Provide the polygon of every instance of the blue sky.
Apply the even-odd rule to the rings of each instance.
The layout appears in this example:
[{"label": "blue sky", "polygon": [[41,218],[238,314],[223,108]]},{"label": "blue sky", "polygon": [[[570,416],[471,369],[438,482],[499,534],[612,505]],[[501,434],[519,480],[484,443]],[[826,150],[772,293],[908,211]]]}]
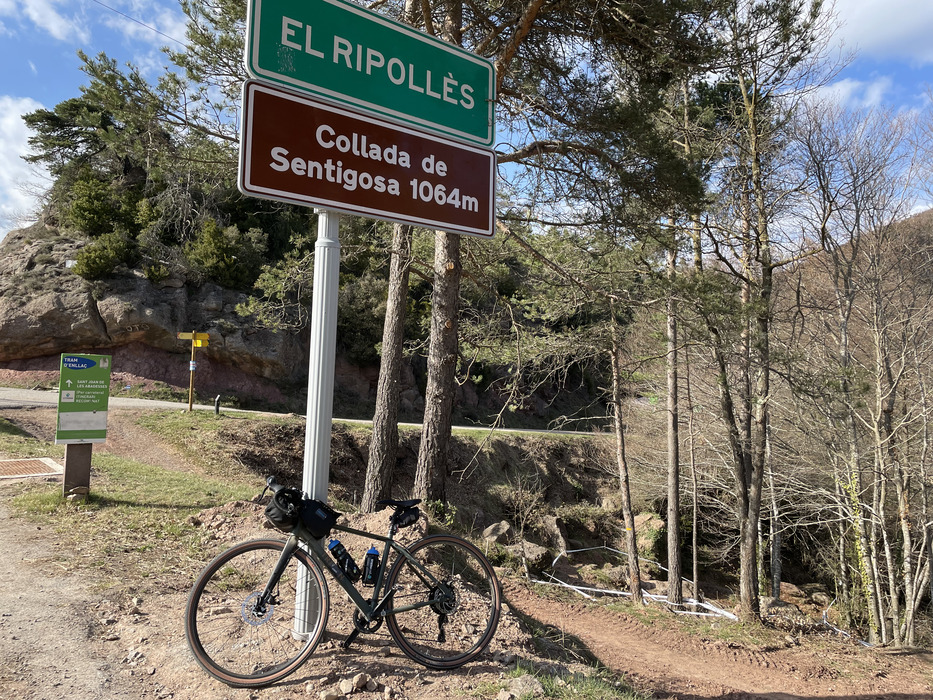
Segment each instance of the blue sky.
[{"label": "blue sky", "polygon": [[[28,133],[20,116],[41,107],[52,109],[59,101],[78,96],[86,77],[80,70],[76,52],[80,49],[91,56],[103,51],[122,64],[130,60],[154,78],[166,62],[159,48],[184,38],[184,18],[175,0],[0,0],[0,145],[0,235],[34,220],[37,196],[50,183],[42,171],[21,161],[27,150]],[[928,88],[933,89],[933,3],[928,0],[837,0],[835,11],[841,24],[834,43],[859,54],[852,64],[837,76],[832,89],[845,101],[856,106],[883,104],[902,110],[924,107]]]}]

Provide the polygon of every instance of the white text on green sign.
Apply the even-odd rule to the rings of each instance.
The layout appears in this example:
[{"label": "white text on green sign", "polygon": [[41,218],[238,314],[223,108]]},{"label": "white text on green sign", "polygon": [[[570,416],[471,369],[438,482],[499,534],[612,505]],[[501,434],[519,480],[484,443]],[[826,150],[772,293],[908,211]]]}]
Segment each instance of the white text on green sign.
[{"label": "white text on green sign", "polygon": [[494,110],[495,88],[493,63],[467,51],[344,0],[251,0],[248,11],[246,57],[247,70],[255,77],[296,87],[318,96],[347,103],[420,126],[445,135],[489,146],[495,138]]},{"label": "white text on green sign", "polygon": [[104,442],[106,438],[111,364],[111,356],[65,354],[61,356],[58,416],[55,443],[60,444],[71,444]]}]

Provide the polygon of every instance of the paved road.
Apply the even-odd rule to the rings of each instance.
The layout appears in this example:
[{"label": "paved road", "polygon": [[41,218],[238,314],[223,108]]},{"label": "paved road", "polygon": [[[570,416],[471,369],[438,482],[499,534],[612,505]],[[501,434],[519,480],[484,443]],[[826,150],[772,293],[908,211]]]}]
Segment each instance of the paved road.
[{"label": "paved road", "polygon": [[[9,407],[57,407],[59,392],[56,390],[34,390],[0,387],[0,408]],[[134,408],[187,409],[187,403],[180,403],[167,401],[115,396],[110,396],[109,401],[109,407],[128,408]],[[214,410],[214,405],[195,404],[194,408],[200,410]],[[233,411],[238,409],[224,408],[223,410]]]},{"label": "paved road", "polygon": [[[0,410],[7,408],[34,407],[56,407],[58,402],[58,390],[35,390],[0,387]],[[187,403],[116,396],[110,396],[109,401],[109,408],[130,408],[153,409],[187,410]],[[595,433],[557,430],[535,430],[496,428],[497,433],[521,433],[556,434],[578,436],[591,436]],[[366,425],[371,425],[373,421],[352,419],[334,418],[336,422]],[[221,406],[222,412],[259,413],[270,413]],[[211,411],[215,410],[214,405],[194,404],[193,409]],[[484,426],[472,425],[474,426],[454,426],[455,429],[466,430],[483,430]],[[422,424],[401,423],[398,425],[419,428]]]}]

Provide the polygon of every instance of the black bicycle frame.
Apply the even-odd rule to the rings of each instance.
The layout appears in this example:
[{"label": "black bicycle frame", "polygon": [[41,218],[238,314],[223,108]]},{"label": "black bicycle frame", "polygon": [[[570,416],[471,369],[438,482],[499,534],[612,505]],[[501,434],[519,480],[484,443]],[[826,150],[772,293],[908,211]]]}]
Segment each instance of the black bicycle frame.
[{"label": "black bicycle frame", "polygon": [[[401,545],[394,541],[395,527],[391,526],[389,535],[385,536],[335,524],[332,529],[385,543],[371,599],[367,601],[344,573],[334,559],[325,552],[322,539],[315,539],[300,522],[289,537],[275,567],[257,604],[262,606],[270,599],[282,573],[299,545],[303,545],[314,561],[323,569],[329,570],[333,578],[349,596],[368,623],[381,614],[395,591],[387,591],[380,601],[379,597],[387,569],[390,549],[404,557],[413,565],[416,575],[428,586],[439,589],[446,595],[451,595],[446,585],[437,579]],[[404,612],[431,605],[433,601],[428,600],[397,608],[393,608],[393,612]]]}]

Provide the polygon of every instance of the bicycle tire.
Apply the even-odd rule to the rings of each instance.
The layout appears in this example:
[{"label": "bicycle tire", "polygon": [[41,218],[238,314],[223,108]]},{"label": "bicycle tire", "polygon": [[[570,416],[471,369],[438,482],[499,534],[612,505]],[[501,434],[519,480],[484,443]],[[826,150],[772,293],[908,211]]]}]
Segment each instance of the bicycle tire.
[{"label": "bicycle tire", "polygon": [[[466,540],[450,535],[433,535],[417,541],[408,550],[413,558],[454,591],[453,597],[446,597],[438,588],[425,582],[425,578],[408,559],[400,555],[393,565],[386,582],[386,590],[395,590],[386,619],[388,630],[402,651],[412,659],[429,668],[439,670],[456,668],[477,658],[486,648],[495,634],[500,616],[501,592],[494,570],[480,550]],[[417,608],[405,610],[407,606],[424,604]]]},{"label": "bicycle tire", "polygon": [[[205,567],[191,590],[186,607],[185,630],[188,643],[197,661],[210,675],[233,687],[258,687],[278,681],[295,671],[313,652],[323,636],[329,613],[329,593],[320,568],[304,550],[297,549],[283,572],[278,585],[274,602],[259,613],[249,605],[261,594],[285,546],[281,539],[245,541],[221,553]],[[307,598],[305,606],[297,606],[296,580],[307,574]],[[302,620],[307,619],[307,632],[301,636],[295,632],[295,620],[299,613]]]}]

